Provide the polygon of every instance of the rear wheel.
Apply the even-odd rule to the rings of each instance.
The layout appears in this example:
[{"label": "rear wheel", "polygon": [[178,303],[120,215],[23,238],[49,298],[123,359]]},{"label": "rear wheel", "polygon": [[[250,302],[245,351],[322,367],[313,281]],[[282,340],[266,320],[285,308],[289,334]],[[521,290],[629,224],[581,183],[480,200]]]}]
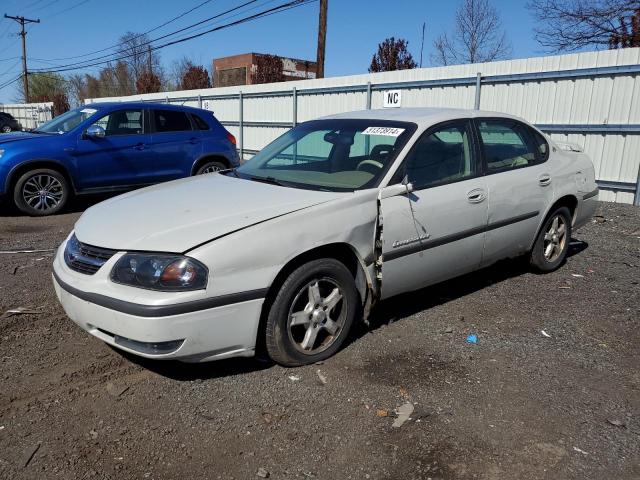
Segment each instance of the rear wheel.
[{"label": "rear wheel", "polygon": [[5,133],[10,133],[12,130],[11,126],[7,125],[3,125],[1,129],[2,132]]},{"label": "rear wheel", "polygon": [[541,272],[550,272],[555,270],[565,261],[571,237],[571,213],[567,207],[560,207],[554,211],[548,216],[539,233],[531,253],[530,262],[533,267]]},{"label": "rear wheel", "polygon": [[208,173],[212,173],[223,170],[227,168],[224,164],[218,161],[207,161],[196,170],[196,175],[199,175]]},{"label": "rear wheel", "polygon": [[14,188],[14,202],[17,208],[24,213],[33,216],[43,216],[55,214],[63,208],[67,201],[70,193],[68,183],[64,176],[55,170],[47,169],[37,169],[25,173],[17,181]]},{"label": "rear wheel", "polygon": [[347,268],[339,261],[332,259],[322,259],[312,261],[299,267],[285,280],[269,311],[266,329],[266,346],[270,357],[278,363],[287,366],[296,366],[313,363],[328,358],[338,351],[348,336],[355,317],[358,296],[353,277]]}]

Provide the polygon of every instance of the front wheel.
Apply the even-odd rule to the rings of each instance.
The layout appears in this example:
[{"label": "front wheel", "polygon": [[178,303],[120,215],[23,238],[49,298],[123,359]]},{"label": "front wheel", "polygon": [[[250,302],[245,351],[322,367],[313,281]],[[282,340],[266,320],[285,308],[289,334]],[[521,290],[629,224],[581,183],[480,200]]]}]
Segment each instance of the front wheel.
[{"label": "front wheel", "polygon": [[1,131],[4,133],[10,133],[12,130],[11,126],[7,125],[3,125],[5,126],[2,126]]},{"label": "front wheel", "polygon": [[303,265],[294,271],[284,282],[269,311],[266,328],[266,345],[269,356],[276,362],[285,366],[296,366],[313,363],[326,359],[338,351],[348,336],[356,315],[358,296],[353,277],[345,265],[335,259],[318,259]]},{"label": "front wheel", "polygon": [[28,215],[35,216],[43,216],[55,214],[63,208],[67,201],[70,194],[68,183],[64,176],[55,170],[47,169],[37,169],[25,173],[17,181],[14,188],[14,203],[19,210]]},{"label": "front wheel", "polygon": [[548,216],[539,233],[531,253],[530,260],[531,265],[540,272],[550,272],[555,270],[565,261],[571,237],[571,213],[567,207],[560,207],[554,211]]}]

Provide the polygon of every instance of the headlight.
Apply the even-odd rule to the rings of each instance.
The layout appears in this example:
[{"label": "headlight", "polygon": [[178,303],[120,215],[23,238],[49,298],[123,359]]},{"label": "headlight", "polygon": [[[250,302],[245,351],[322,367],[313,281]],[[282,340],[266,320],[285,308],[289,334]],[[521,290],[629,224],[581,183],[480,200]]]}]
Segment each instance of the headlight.
[{"label": "headlight", "polygon": [[113,282],[147,289],[163,291],[186,291],[204,289],[207,284],[208,270],[203,264],[196,260],[185,256],[166,254],[143,254],[131,253],[123,256],[116,264],[111,273],[111,278]]}]

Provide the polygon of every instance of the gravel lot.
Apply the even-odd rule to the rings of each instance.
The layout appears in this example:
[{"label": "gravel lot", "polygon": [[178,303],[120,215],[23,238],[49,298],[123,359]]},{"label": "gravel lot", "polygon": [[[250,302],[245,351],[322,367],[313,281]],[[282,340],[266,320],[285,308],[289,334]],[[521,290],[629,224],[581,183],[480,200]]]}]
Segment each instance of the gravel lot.
[{"label": "gravel lot", "polygon": [[[67,318],[55,298],[50,276],[51,253],[0,255],[0,315],[10,308],[27,307],[37,313],[0,316],[0,479],[131,479],[255,479],[259,475],[284,479],[639,479],[640,469],[640,208],[602,203],[599,214],[603,216],[576,233],[567,265],[551,275],[534,275],[517,261],[503,263],[484,271],[382,303],[368,328],[362,326],[344,351],[322,364],[289,370],[250,358],[199,365],[143,361],[125,356],[80,330]],[[20,217],[9,211],[0,212],[0,250],[57,248],[86,205],[78,204],[75,212],[44,219]],[[415,404],[411,419],[399,428],[392,427],[394,410],[407,402]],[[478,334],[478,344],[465,343],[470,333]]]}]

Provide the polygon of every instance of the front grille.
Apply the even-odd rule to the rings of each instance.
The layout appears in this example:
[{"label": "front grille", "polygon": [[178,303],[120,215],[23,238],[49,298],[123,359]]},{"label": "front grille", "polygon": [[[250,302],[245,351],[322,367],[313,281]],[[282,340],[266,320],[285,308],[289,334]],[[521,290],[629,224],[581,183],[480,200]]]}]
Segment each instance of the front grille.
[{"label": "front grille", "polygon": [[79,242],[74,233],[67,243],[64,256],[66,264],[73,270],[83,274],[92,275],[100,269],[117,251],[93,246]]}]

